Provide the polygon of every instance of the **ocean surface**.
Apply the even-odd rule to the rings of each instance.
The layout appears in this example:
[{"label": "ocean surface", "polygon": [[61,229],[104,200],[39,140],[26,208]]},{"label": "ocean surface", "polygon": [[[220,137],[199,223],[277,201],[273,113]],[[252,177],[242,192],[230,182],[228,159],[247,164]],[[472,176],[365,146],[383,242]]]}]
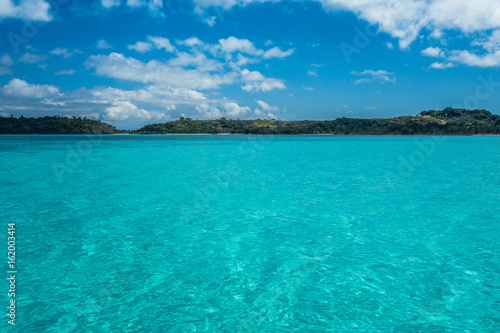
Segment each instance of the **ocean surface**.
[{"label": "ocean surface", "polygon": [[0,213],[4,274],[7,278],[7,223],[16,223],[16,327],[7,324],[8,280],[1,278],[2,319],[0,331],[25,332],[475,332],[500,332],[500,137],[243,136],[97,136],[0,136]]}]

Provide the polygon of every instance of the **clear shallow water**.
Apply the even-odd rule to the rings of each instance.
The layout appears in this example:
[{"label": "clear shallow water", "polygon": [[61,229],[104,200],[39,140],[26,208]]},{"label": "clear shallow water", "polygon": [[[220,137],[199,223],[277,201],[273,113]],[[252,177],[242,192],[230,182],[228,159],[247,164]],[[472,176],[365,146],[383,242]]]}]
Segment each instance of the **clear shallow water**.
[{"label": "clear shallow water", "polygon": [[[271,137],[235,136],[0,136],[0,215],[6,239],[8,221],[17,223],[17,332],[458,332],[492,332],[500,330],[499,190],[500,137],[359,137],[285,136]],[[2,300],[6,304],[7,281],[2,278]],[[5,328],[7,319],[2,320],[0,328]]]}]

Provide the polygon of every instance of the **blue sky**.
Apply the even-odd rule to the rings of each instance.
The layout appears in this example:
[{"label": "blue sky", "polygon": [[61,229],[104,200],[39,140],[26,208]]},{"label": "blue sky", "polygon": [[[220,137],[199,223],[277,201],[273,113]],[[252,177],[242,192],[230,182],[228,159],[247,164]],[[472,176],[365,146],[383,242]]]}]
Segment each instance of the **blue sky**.
[{"label": "blue sky", "polygon": [[182,116],[200,119],[220,118],[333,119],[340,117],[386,117],[416,114],[421,111],[448,107],[485,108],[497,114],[500,110],[500,2],[496,0],[399,0],[322,0],[310,1],[194,0],[190,1],[102,0],[91,1],[75,0],[0,0],[0,116],[42,116],[46,115],[81,116],[102,120],[121,128],[136,128],[144,124],[172,120]]}]

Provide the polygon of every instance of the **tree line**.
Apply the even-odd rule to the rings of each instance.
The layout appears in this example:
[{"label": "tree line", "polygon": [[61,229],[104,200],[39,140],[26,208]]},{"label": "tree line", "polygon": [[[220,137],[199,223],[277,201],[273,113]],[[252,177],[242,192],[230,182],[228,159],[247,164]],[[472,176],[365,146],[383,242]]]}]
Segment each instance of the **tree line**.
[{"label": "tree line", "polygon": [[415,116],[403,116],[385,119],[338,118],[334,120],[306,120],[296,121],[256,119],[248,120],[235,120],[223,118],[212,120],[197,120],[182,117],[177,120],[161,123],[150,124],[135,130],[119,130],[109,124],[96,120],[75,117],[71,118],[57,116],[36,118],[16,117],[0,117],[0,134],[113,134],[120,133],[143,134],[219,134],[223,133],[236,134],[322,134],[345,135],[409,135],[442,134],[447,135],[500,134],[500,116],[485,110],[472,110],[447,108],[441,111],[433,110],[424,111]]},{"label": "tree line", "polygon": [[172,121],[147,125],[133,132],[143,134],[192,134],[209,133],[218,134],[222,133],[239,134],[323,134],[346,135],[406,135],[429,134],[500,134],[500,116],[485,110],[471,110],[447,108],[441,111],[430,110],[421,112],[416,116],[404,116],[386,119],[376,119],[338,118],[334,120],[306,120],[296,121],[255,119],[251,120],[235,120],[223,118],[214,120],[194,120],[190,118],[182,118]]}]

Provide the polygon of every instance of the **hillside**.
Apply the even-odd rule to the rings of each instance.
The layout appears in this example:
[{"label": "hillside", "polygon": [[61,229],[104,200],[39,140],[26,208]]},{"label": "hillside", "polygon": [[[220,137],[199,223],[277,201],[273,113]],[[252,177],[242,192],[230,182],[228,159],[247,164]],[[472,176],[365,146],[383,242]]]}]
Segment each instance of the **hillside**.
[{"label": "hillside", "polygon": [[500,134],[500,116],[485,110],[468,110],[447,108],[442,111],[431,110],[422,112],[416,116],[404,116],[386,119],[371,119],[339,118],[335,120],[324,120],[320,121],[306,120],[299,121],[265,120],[258,119],[254,120],[234,120],[222,118],[215,120],[193,120],[189,118],[183,118],[173,121],[147,125],[133,132],[144,134],[203,133],[261,134],[328,134],[347,135],[354,134],[377,135],[448,134]]},{"label": "hillside", "polygon": [[100,121],[83,118],[71,118],[55,116],[51,117],[30,118],[22,117],[18,118],[10,117],[0,117],[0,134],[111,134],[116,132],[116,128],[106,123]]},{"label": "hillside", "polygon": [[415,116],[403,116],[385,119],[374,119],[340,118],[333,120],[306,120],[296,121],[255,119],[251,120],[235,120],[223,118],[214,120],[194,120],[190,118],[181,118],[177,120],[163,123],[149,124],[137,130],[118,130],[113,126],[100,121],[83,118],[52,117],[28,118],[0,117],[0,134],[108,134],[121,133],[144,134],[214,134],[218,133],[241,134],[322,134],[345,135],[412,135],[427,134],[462,135],[485,134],[500,134],[500,116],[485,110],[470,110],[447,108],[441,111],[431,110],[422,112]]}]

